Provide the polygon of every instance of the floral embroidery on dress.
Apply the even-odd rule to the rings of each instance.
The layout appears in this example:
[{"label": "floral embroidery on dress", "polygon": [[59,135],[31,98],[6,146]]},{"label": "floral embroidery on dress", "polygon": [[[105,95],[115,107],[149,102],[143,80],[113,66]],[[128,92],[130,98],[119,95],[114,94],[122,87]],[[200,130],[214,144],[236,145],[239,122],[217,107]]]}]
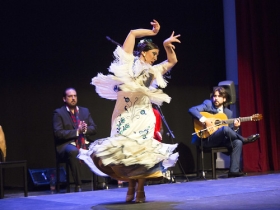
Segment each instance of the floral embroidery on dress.
[{"label": "floral embroidery on dress", "polygon": [[149,134],[150,126],[147,127],[149,128],[142,130],[144,131],[139,131],[139,133],[142,137],[144,139],[148,138],[147,137],[148,132]]},{"label": "floral embroidery on dress", "polygon": [[125,107],[124,108],[125,111],[131,115],[127,115],[127,119],[128,117],[132,122],[134,119],[138,119],[140,118],[140,114],[143,115],[142,108],[138,108],[140,107],[136,105],[139,103],[139,98],[137,97],[136,96],[133,103],[129,97],[124,97],[124,99],[126,103]]},{"label": "floral embroidery on dress", "polygon": [[121,119],[117,122],[117,126],[116,130],[117,128],[117,133],[122,134],[124,134],[122,133],[130,127],[129,123],[126,123],[125,125],[125,118],[121,117]]},{"label": "floral embroidery on dress", "polygon": [[[148,97],[143,97],[140,99],[136,96],[133,100],[129,97],[123,97],[123,99],[125,103],[123,108],[125,113],[126,114],[119,114],[118,118],[117,116],[116,126],[116,130],[118,134],[120,134],[124,135],[126,130],[127,131],[130,127],[131,129],[131,124],[133,124],[133,121],[141,118],[141,116],[147,115],[147,109],[149,108]],[[150,127],[148,127],[143,130],[139,131],[132,131],[136,134],[137,132],[143,138],[141,139],[146,139],[148,133],[150,129]],[[143,107],[143,103],[144,101],[144,105]],[[141,104],[141,106],[138,105]]]},{"label": "floral embroidery on dress", "polygon": [[140,113],[142,115],[146,115],[146,111],[145,110],[141,110]]}]

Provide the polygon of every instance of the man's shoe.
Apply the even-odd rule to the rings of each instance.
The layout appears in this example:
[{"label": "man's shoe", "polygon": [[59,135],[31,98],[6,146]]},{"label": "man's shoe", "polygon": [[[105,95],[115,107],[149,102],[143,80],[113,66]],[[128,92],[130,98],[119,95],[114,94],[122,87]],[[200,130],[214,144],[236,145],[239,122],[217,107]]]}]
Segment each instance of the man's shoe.
[{"label": "man's shoe", "polygon": [[244,139],[244,144],[256,142],[255,141],[260,138],[260,135],[259,134],[255,134],[250,136],[249,137]]},{"label": "man's shoe", "polygon": [[246,176],[247,174],[248,173],[240,172],[229,172],[228,174],[228,178],[237,177]]}]

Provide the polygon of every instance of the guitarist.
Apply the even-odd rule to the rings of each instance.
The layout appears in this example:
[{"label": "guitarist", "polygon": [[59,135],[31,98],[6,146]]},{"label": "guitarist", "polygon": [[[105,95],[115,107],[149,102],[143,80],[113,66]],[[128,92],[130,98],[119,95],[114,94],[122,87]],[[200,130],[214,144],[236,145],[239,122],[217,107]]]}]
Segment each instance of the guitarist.
[{"label": "guitarist", "polygon": [[[226,147],[230,148],[230,169],[227,177],[239,177],[247,174],[240,171],[240,162],[243,144],[255,142],[256,140],[260,138],[259,134],[252,135],[247,138],[242,137],[238,132],[241,123],[237,117],[232,125],[219,127],[218,129],[209,136],[205,138],[201,138],[197,135],[194,135],[191,142],[197,146],[201,145],[206,148],[217,147]],[[203,116],[200,112],[207,112],[214,115],[218,113],[224,113],[228,119],[232,117],[232,111],[226,107],[228,95],[226,91],[223,87],[215,87],[212,93],[211,100],[206,100],[201,104],[190,108],[189,111],[193,118],[199,120],[203,128],[207,128],[211,129],[215,128],[212,120]]]}]

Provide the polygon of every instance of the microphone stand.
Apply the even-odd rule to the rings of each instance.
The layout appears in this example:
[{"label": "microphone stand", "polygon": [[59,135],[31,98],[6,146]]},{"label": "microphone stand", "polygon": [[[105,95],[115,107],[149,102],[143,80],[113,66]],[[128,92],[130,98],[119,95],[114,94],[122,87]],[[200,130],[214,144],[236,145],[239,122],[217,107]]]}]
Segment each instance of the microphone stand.
[{"label": "microphone stand", "polygon": [[[110,36],[106,36],[106,39],[112,43],[118,46],[122,47],[122,45],[109,37]],[[133,51],[134,56],[136,53],[136,51]]]},{"label": "microphone stand", "polygon": [[[168,130],[167,135],[173,144],[174,144],[173,138],[174,140],[175,138],[175,137],[173,133],[169,127],[161,109],[158,105],[154,104],[154,107],[159,111],[161,118],[165,125],[167,129]],[[181,164],[178,158],[178,164],[181,171],[185,177],[187,182],[189,181],[188,177],[187,177]],[[173,172],[174,171],[170,170],[171,176],[170,183],[172,183],[172,178],[174,179],[174,183],[176,182],[175,178],[173,174]]]},{"label": "microphone stand", "polygon": [[121,44],[115,41],[108,36],[106,36],[106,39],[116,45],[121,46],[123,46]]},{"label": "microphone stand", "polygon": [[200,147],[199,145],[201,154],[201,160],[202,168],[201,175],[204,180],[206,180],[204,168],[204,154],[203,145],[203,141],[202,134],[204,130],[206,130],[208,129],[204,129],[199,131],[199,136],[201,137],[200,140]]}]

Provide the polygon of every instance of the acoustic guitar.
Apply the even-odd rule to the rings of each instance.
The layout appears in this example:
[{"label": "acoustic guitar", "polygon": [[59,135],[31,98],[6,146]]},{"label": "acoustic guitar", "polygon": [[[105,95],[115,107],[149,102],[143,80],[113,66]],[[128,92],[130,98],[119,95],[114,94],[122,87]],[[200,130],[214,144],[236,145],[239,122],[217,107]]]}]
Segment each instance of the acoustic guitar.
[{"label": "acoustic guitar", "polygon": [[[212,126],[210,126],[206,128],[205,125],[198,120],[196,119],[194,119],[194,127],[195,133],[192,133],[198,135],[198,137],[202,138],[206,138],[213,134],[216,131],[221,127],[224,126],[229,126],[227,125],[233,123],[236,118],[230,119],[228,119],[226,115],[223,113],[211,114],[207,112],[199,112],[206,118],[211,120]],[[239,117],[240,122],[253,121],[258,121],[262,119],[262,114],[254,114],[254,115],[246,117]]]}]

